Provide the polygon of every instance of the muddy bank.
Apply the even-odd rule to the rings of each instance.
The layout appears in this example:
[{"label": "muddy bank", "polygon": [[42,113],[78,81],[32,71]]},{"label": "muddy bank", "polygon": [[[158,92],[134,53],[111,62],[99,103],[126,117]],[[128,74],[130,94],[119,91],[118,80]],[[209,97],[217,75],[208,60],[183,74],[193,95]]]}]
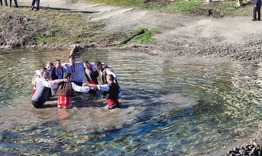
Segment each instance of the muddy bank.
[{"label": "muddy bank", "polygon": [[[188,56],[221,57],[232,60],[248,61],[249,60],[260,60],[262,56],[261,52],[261,41],[262,35],[258,33],[260,30],[260,22],[252,22],[250,16],[241,16],[217,18],[200,16],[191,16],[183,15],[178,13],[168,14],[150,10],[146,10],[135,8],[129,8],[88,3],[68,3],[64,1],[54,2],[50,0],[43,0],[41,3],[41,9],[39,12],[35,11],[29,13],[33,16],[39,17],[50,12],[55,12],[54,17],[61,16],[68,16],[65,18],[58,18],[58,20],[63,21],[70,19],[69,16],[80,16],[85,24],[89,23],[88,27],[81,27],[74,25],[68,25],[70,23],[74,23],[74,21],[69,22],[61,22],[60,25],[67,25],[67,30],[71,28],[79,28],[77,30],[82,30],[68,33],[64,33],[56,29],[49,29],[58,25],[43,25],[32,32],[42,32],[31,35],[31,37],[26,35],[18,36],[16,32],[11,32],[17,36],[14,40],[8,40],[8,35],[2,34],[3,38],[1,42],[2,47],[10,47],[6,42],[12,43],[15,39],[19,41],[14,47],[24,45],[27,40],[28,46],[34,46],[69,49],[72,45],[78,43],[82,48],[91,47],[116,47],[132,32],[136,29],[141,28],[146,28],[155,32],[152,43],[146,44],[135,44],[130,41],[119,48],[138,51],[160,56],[165,57]],[[29,6],[30,2],[23,0],[20,3],[25,6]],[[40,17],[37,21],[45,23],[46,19]],[[28,20],[28,18],[17,18],[21,21]],[[29,12],[24,7],[24,12]],[[46,28],[51,31],[42,30]],[[62,38],[59,35],[64,34]],[[35,21],[30,19],[29,21]]]}]

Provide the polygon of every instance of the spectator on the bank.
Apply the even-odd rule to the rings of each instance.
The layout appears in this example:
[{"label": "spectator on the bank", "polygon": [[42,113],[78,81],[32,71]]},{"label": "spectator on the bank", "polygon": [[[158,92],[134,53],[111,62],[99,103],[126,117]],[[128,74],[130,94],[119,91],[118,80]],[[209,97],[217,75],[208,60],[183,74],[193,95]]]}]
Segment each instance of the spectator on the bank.
[{"label": "spectator on the bank", "polygon": [[32,0],[32,5],[30,6],[30,10],[34,10],[35,8],[35,3],[38,3],[36,5],[36,9],[39,10],[40,8],[40,0]]},{"label": "spectator on the bank", "polygon": [[256,21],[256,20],[260,21],[261,19],[260,18],[261,14],[260,9],[261,11],[261,0],[253,0],[253,6],[254,4],[253,13],[253,17],[252,21]]},{"label": "spectator on the bank", "polygon": [[[14,0],[15,6],[16,7],[18,7],[18,3],[17,0]],[[12,5],[12,0],[8,1],[10,2],[10,8]],[[4,0],[6,1],[8,0]]]}]

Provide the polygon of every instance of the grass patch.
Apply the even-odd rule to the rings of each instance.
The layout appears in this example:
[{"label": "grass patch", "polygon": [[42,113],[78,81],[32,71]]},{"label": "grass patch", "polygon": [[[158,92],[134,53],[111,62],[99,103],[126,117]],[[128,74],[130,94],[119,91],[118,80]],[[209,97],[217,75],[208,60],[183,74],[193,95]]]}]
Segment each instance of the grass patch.
[{"label": "grass patch", "polygon": [[169,12],[177,11],[186,12],[190,12],[190,11],[195,9],[199,7],[204,1],[202,0],[180,0],[174,3],[172,3],[165,7],[161,9],[162,11]]},{"label": "grass patch", "polygon": [[252,1],[245,3],[242,7],[238,8],[233,7],[233,6],[230,1],[221,2],[217,1],[209,2],[211,3],[206,3],[206,0],[153,0],[63,0],[70,3],[82,2],[85,3],[91,2],[98,3],[103,3],[112,5],[116,5],[132,7],[137,7],[155,10],[158,10],[162,12],[168,13],[181,12],[187,14],[201,16],[210,16],[209,12],[211,9],[214,14],[215,12],[215,17],[228,16],[239,16],[237,15],[243,16],[252,14],[253,4],[252,6]]},{"label": "grass patch", "polygon": [[[79,43],[85,45],[95,43],[99,46],[101,42],[103,47],[104,43],[112,45],[113,43],[116,44],[117,40],[121,40],[125,37],[118,34],[102,34],[101,30],[104,26],[104,23],[98,22],[89,21],[80,13],[67,13],[59,11],[49,10],[31,11],[27,8],[21,9],[0,9],[0,45],[8,45],[12,47],[24,46],[31,45],[41,45],[45,44],[56,47],[59,46],[70,45],[74,43]],[[109,37],[112,40],[108,40]]]},{"label": "grass patch", "polygon": [[139,44],[146,44],[150,43],[153,39],[154,33],[153,31],[146,28],[140,28],[138,29],[134,32],[127,36],[120,44],[120,45],[127,44],[129,42]]}]

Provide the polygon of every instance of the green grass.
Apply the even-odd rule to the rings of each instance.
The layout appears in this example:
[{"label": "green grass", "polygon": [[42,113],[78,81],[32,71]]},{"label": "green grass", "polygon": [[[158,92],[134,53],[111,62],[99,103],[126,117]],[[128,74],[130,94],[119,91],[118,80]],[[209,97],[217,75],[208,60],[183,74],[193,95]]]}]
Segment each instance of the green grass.
[{"label": "green grass", "polygon": [[197,8],[205,1],[202,0],[180,0],[174,3],[171,3],[171,4],[161,9],[162,10],[164,10],[166,12],[171,12],[175,11],[188,12]]},{"label": "green grass", "polygon": [[[56,47],[58,46],[69,45],[76,43],[87,45],[95,43],[102,46],[106,46],[106,44],[111,44],[109,45],[118,44],[117,40],[121,40],[125,37],[119,33],[113,34],[108,34],[105,32],[102,33],[102,28],[104,27],[104,23],[100,22],[96,22],[87,20],[81,13],[67,13],[59,11],[50,10],[30,11],[26,8],[22,9],[15,9],[11,10],[7,8],[0,10],[0,28],[10,28],[10,30],[4,29],[0,29],[0,43],[9,45],[13,47],[19,46],[36,45],[40,45],[45,44]],[[12,37],[6,37],[8,36],[14,36]],[[108,40],[109,37],[112,40]],[[10,39],[15,38],[16,40]]]},{"label": "green grass", "polygon": [[150,43],[153,39],[154,34],[155,34],[152,30],[145,28],[140,28],[138,29],[133,32],[131,32],[131,34],[127,36],[126,37],[120,44],[121,45],[129,43],[129,42],[139,44],[146,44]]},{"label": "green grass", "polygon": [[90,3],[90,2],[97,3],[103,3],[112,5],[116,5],[132,7],[137,7],[156,10],[167,13],[181,12],[185,14],[195,15],[200,16],[198,15],[206,16],[208,10],[212,10],[218,14],[221,14],[221,16],[236,16],[241,15],[239,16],[245,15],[243,16],[250,15],[252,12],[253,7],[252,3],[248,3],[244,4],[244,6],[236,9],[232,6],[231,2],[227,1],[223,2],[213,2],[209,4],[205,4],[206,0],[176,0],[172,1],[162,0],[146,2],[146,0],[63,0],[65,1],[73,3],[79,2]]}]

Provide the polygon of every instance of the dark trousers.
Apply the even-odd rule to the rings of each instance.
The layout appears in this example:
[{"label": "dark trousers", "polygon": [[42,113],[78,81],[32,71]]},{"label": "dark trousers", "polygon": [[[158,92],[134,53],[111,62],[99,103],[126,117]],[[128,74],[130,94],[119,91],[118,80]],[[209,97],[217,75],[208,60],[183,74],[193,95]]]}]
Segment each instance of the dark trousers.
[{"label": "dark trousers", "polygon": [[36,2],[37,4],[37,5],[36,9],[39,10],[40,4],[40,0],[32,0],[32,4],[31,7],[34,7],[35,5]]},{"label": "dark trousers", "polygon": [[32,101],[34,100],[31,101],[33,106],[36,108],[44,108],[44,103],[39,101]]},{"label": "dark trousers", "polygon": [[[15,4],[15,7],[19,7],[18,6],[17,0],[14,0]],[[0,1],[0,5],[2,6],[3,5],[3,1],[1,0]],[[6,6],[8,6],[7,0],[4,0]],[[10,2],[10,6],[9,4],[10,8],[12,5],[12,0],[8,1]]]},{"label": "dark trousers", "polygon": [[[15,7],[19,7],[18,6],[17,0],[14,0],[15,6]],[[10,8],[12,5],[12,0],[10,0]]]},{"label": "dark trousers", "polygon": [[260,14],[261,6],[256,6],[258,7],[254,7],[253,12],[253,20],[258,20],[256,19],[260,20],[261,12]]},{"label": "dark trousers", "polygon": [[[0,5],[2,6],[3,5],[3,1],[1,0],[0,1]],[[7,0],[4,0],[6,6],[8,6]]]}]

